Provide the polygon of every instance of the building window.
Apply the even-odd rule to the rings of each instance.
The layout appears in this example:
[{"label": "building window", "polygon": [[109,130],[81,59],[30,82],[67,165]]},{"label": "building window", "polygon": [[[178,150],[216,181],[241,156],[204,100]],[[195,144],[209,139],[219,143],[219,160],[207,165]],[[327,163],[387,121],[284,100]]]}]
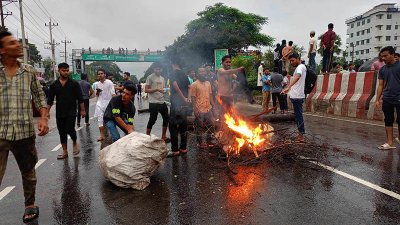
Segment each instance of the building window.
[{"label": "building window", "polygon": [[369,54],[369,49],[364,50],[366,51],[366,54]]},{"label": "building window", "polygon": [[360,26],[360,22],[357,22],[357,26]]},{"label": "building window", "polygon": [[351,28],[354,28],[354,23],[352,23],[351,26]]},{"label": "building window", "polygon": [[360,42],[358,41],[356,41],[356,45],[359,45]]},{"label": "building window", "polygon": [[396,31],[399,27],[399,25],[395,25],[395,26]]},{"label": "building window", "polygon": [[370,19],[368,17],[367,22],[368,23],[370,23]]},{"label": "building window", "polygon": [[391,30],[391,25],[387,25],[386,28],[386,30]]},{"label": "building window", "polygon": [[379,14],[377,15],[376,15],[378,19],[382,19],[383,14]]},{"label": "building window", "polygon": [[387,14],[387,19],[392,19],[392,14]]},{"label": "building window", "polygon": [[364,45],[364,40],[361,40],[361,45]]},{"label": "building window", "polygon": [[362,25],[365,25],[365,20],[363,20],[362,23]]},{"label": "building window", "polygon": [[370,28],[367,29],[367,34],[370,33]]},{"label": "building window", "polygon": [[390,41],[391,40],[391,36],[386,36],[386,41]]},{"label": "building window", "polygon": [[366,43],[369,44],[370,42],[370,40],[368,39],[366,39]]},{"label": "building window", "polygon": [[362,50],[361,49],[360,54],[364,54],[364,50]]},{"label": "building window", "polygon": [[351,32],[350,37],[353,38],[353,33],[352,34]]},{"label": "building window", "polygon": [[358,37],[360,35],[360,31],[358,31],[357,34]]},{"label": "building window", "polygon": [[394,36],[394,40],[398,40],[398,36]]},{"label": "building window", "polygon": [[363,29],[361,32],[361,35],[364,35],[365,33],[365,31]]},{"label": "building window", "polygon": [[359,51],[356,51],[356,55],[359,55]]}]

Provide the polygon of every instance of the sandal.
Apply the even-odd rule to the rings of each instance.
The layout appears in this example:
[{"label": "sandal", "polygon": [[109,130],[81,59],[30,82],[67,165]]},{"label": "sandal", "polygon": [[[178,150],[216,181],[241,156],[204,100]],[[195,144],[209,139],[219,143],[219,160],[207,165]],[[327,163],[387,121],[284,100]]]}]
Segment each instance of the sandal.
[{"label": "sandal", "polygon": [[58,161],[59,160],[63,160],[62,159],[68,158],[68,154],[62,154],[64,153],[60,154],[57,156]]},{"label": "sandal", "polygon": [[383,150],[387,150],[396,149],[396,147],[395,146],[391,146],[387,143],[386,143],[382,144],[382,145],[378,147],[378,149]]},{"label": "sandal", "polygon": [[172,151],[168,153],[167,156],[168,157],[173,157],[181,155],[180,154],[180,152],[178,151],[176,152]]},{"label": "sandal", "polygon": [[[38,218],[39,214],[39,207],[37,206],[33,207],[31,207],[25,208],[25,211],[23,217],[23,222],[26,223],[35,219]],[[27,218],[25,217],[30,216],[32,217]]]},{"label": "sandal", "polygon": [[75,157],[79,156],[80,151],[78,148],[78,150],[73,152],[73,156]]}]

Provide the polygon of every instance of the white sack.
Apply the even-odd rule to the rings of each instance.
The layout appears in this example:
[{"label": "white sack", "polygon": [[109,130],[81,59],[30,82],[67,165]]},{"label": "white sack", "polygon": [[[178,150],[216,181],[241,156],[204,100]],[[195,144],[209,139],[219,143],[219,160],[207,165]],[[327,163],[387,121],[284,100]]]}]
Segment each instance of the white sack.
[{"label": "white sack", "polygon": [[101,150],[99,156],[99,163],[102,173],[107,180],[120,187],[125,188],[131,188],[139,190],[145,189],[150,183],[150,176],[152,176],[156,170],[163,162],[167,155],[167,150],[165,142],[161,139],[153,135],[149,136],[141,133],[133,132]]}]

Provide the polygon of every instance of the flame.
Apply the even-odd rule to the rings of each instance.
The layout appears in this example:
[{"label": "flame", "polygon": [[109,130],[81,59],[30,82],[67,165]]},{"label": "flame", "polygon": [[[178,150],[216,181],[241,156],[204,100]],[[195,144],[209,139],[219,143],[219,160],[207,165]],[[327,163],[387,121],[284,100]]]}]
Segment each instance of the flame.
[{"label": "flame", "polygon": [[225,123],[230,130],[234,131],[235,135],[235,142],[234,146],[229,147],[239,156],[242,149],[246,148],[250,148],[254,153],[257,158],[258,156],[257,149],[261,148],[267,144],[270,136],[270,134],[267,134],[262,137],[264,131],[268,130],[270,126],[266,125],[264,126],[260,124],[256,127],[252,127],[245,121],[239,118],[235,119],[233,116],[228,113],[224,114]]}]

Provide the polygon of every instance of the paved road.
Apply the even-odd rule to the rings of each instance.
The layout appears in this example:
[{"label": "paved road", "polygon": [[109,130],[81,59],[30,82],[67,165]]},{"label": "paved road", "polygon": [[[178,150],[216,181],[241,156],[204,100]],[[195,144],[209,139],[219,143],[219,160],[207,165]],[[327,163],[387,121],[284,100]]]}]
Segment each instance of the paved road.
[{"label": "paved road", "polygon": [[[97,161],[100,145],[95,141],[98,135],[97,123],[92,120],[91,126],[78,131],[78,139],[82,149],[80,158],[70,158],[64,161],[57,161],[56,156],[61,150],[56,151],[59,141],[56,129],[45,137],[36,138],[40,161],[38,167],[37,203],[40,207],[41,213],[38,224],[341,224],[397,224],[400,219],[400,179],[399,150],[383,152],[375,149],[384,139],[384,129],[380,123],[370,124],[344,119],[310,116],[306,116],[306,131],[344,150],[340,153],[329,154],[329,166],[317,165],[306,162],[310,166],[295,167],[290,164],[283,166],[275,166],[265,162],[252,166],[236,167],[238,174],[234,175],[226,172],[225,162],[209,156],[209,152],[197,150],[192,140],[190,144],[190,153],[186,156],[167,160],[164,166],[158,170],[151,180],[151,185],[143,191],[120,189],[106,181],[99,172]],[[10,156],[8,167],[0,191],[0,224],[22,224],[23,200],[21,179],[14,158]],[[144,131],[149,114],[138,114],[135,120],[135,126],[138,131]],[[242,105],[238,107],[242,112],[251,114],[260,110],[258,106]],[[294,128],[294,122],[272,124],[277,127],[287,127]],[[155,127],[161,127],[160,117]],[[91,115],[95,112],[91,105]]]}]

